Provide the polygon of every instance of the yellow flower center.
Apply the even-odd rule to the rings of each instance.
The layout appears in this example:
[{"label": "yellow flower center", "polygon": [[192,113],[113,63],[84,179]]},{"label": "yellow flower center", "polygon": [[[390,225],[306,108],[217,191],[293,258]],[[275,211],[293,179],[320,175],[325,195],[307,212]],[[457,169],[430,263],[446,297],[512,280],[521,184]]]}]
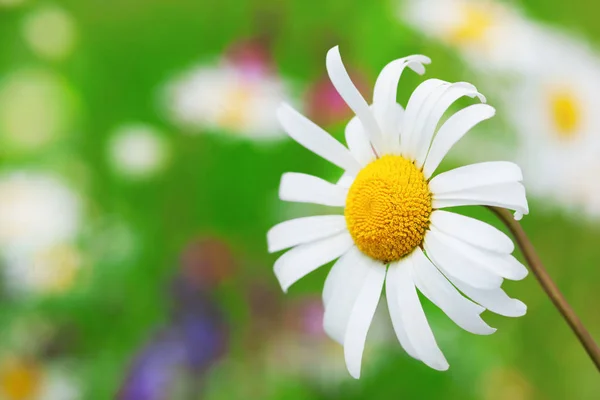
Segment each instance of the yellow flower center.
[{"label": "yellow flower center", "polygon": [[432,211],[432,201],[427,181],[421,171],[411,162],[401,156],[387,155],[372,162],[360,171],[350,189],[346,201],[345,217],[348,229],[357,247],[365,254],[384,263],[398,260],[410,253],[421,244],[429,224],[429,218]]},{"label": "yellow flower center", "polygon": [[478,42],[482,40],[489,29],[493,24],[494,19],[492,13],[488,6],[483,5],[481,6],[465,4],[462,8],[462,21],[452,29],[450,31],[448,37],[449,42],[454,43],[459,45],[464,44]]},{"label": "yellow flower center", "polygon": [[551,94],[550,101],[551,113],[555,127],[560,137],[567,138],[571,138],[575,135],[580,122],[580,109],[578,100],[573,94],[568,91],[562,90]]},{"label": "yellow flower center", "polygon": [[252,95],[252,89],[250,85],[240,85],[227,95],[227,99],[222,112],[218,118],[218,123],[225,128],[236,131],[242,129],[248,117],[247,113],[248,105],[251,101]]},{"label": "yellow flower center", "polygon": [[14,400],[23,400],[30,399],[36,396],[40,388],[41,374],[37,366],[28,362],[14,361],[4,366],[0,372],[0,398]]}]

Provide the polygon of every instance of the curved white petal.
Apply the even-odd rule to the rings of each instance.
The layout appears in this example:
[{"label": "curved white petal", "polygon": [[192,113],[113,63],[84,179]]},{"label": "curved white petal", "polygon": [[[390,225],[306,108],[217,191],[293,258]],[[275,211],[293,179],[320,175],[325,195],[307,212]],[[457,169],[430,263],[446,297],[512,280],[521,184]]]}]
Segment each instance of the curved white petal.
[{"label": "curved white petal", "polygon": [[455,249],[456,239],[436,231],[428,231],[425,237],[424,246],[428,257],[432,260],[434,264],[446,274],[478,288],[489,289],[494,289],[501,286],[503,279],[498,275],[493,273],[472,260],[466,257]]},{"label": "curved white petal", "polygon": [[269,252],[275,252],[301,244],[324,238],[346,230],[346,223],[344,215],[326,215],[324,216],[312,216],[294,219],[283,222],[276,225],[269,230],[267,234],[267,239]]},{"label": "curved white petal", "polygon": [[358,90],[352,82],[346,70],[342,61],[338,45],[328,51],[326,58],[326,66],[329,77],[332,83],[340,95],[351,109],[357,115],[369,136],[371,142],[377,149],[381,149],[382,141],[381,131],[367,103]]},{"label": "curved white petal", "polygon": [[494,162],[484,162],[460,167],[440,174],[431,179],[429,186],[430,190],[434,195],[448,193],[484,186],[496,185],[506,183],[519,182],[523,180],[522,172],[519,166],[514,163],[505,161],[498,161]]},{"label": "curved white petal", "polygon": [[369,271],[369,259],[354,246],[341,258],[336,269],[345,272],[334,274],[331,278],[329,300],[325,303],[324,324],[324,330],[334,340],[343,345],[347,327],[351,312],[365,278]]},{"label": "curved white petal", "polygon": [[432,96],[437,97],[442,89],[450,84],[449,83],[438,79],[430,79],[421,83],[414,91],[409,99],[406,109],[401,131],[401,145],[402,155],[412,160],[416,158],[415,149],[415,144],[418,140],[420,132],[418,130],[420,120],[423,116],[423,109],[428,107],[428,102],[431,102]]},{"label": "curved white petal", "polygon": [[438,124],[442,117],[452,104],[460,98],[465,96],[472,97],[478,96],[481,102],[485,103],[485,97],[477,92],[477,89],[471,84],[464,82],[457,82],[447,87],[440,98],[433,106],[429,114],[426,118],[422,129],[419,136],[415,150],[416,158],[416,164],[418,168],[422,167],[429,151]]},{"label": "curved white petal", "polygon": [[318,241],[300,245],[283,254],[275,263],[274,268],[275,274],[284,292],[286,292],[290,286],[303,277],[321,266],[339,257],[352,247],[353,241],[348,232],[343,232],[334,236]]},{"label": "curved white petal", "polygon": [[368,136],[364,130],[362,123],[357,117],[353,117],[346,126],[345,131],[346,142],[350,151],[356,160],[363,166],[365,166],[376,158]]},{"label": "curved white petal", "polygon": [[463,329],[474,334],[487,335],[494,333],[496,329],[492,328],[481,319],[480,315],[484,310],[484,308],[474,303],[461,295],[458,291],[434,265],[429,261],[420,248],[416,248],[414,256],[413,255],[415,283],[419,290],[433,303],[445,313],[459,326]]},{"label": "curved white petal", "polygon": [[361,364],[366,338],[381,295],[386,273],[386,267],[380,263],[374,260],[369,260],[368,272],[364,279],[363,283],[350,315],[344,339],[344,350],[346,365],[350,374],[356,379],[360,378]]},{"label": "curved white petal", "polygon": [[[418,155],[418,151],[420,147],[420,143],[424,141],[425,128],[430,121],[430,117],[433,111],[444,95],[451,86],[451,84],[447,82],[431,91],[421,106],[414,125],[413,128],[413,133],[411,136],[411,142],[402,145],[406,147],[407,153],[412,155],[412,158],[416,161]],[[431,138],[427,139],[430,143]]]},{"label": "curved white petal", "polygon": [[395,283],[398,278],[397,277],[398,268],[389,268],[387,273],[386,286],[386,295],[389,312],[393,327],[399,342],[408,355],[420,361],[420,359],[416,351],[410,342],[402,318],[398,302],[398,296]]},{"label": "curved white petal", "polygon": [[494,108],[485,104],[475,104],[459,111],[453,115],[442,125],[433,141],[425,162],[423,169],[426,178],[430,178],[450,149],[471,129],[479,123],[494,116],[495,112]]},{"label": "curved white petal", "polygon": [[434,195],[432,203],[433,208],[441,208],[471,205],[483,205],[500,207],[516,211],[521,216],[529,213],[528,205],[524,186],[518,182],[509,183],[480,187],[441,194]]},{"label": "curved white petal", "polygon": [[277,110],[277,115],[281,124],[290,137],[309,150],[345,170],[356,174],[360,170],[360,166],[347,149],[328,133],[298,112],[289,105],[284,102]]},{"label": "curved white petal", "polygon": [[479,220],[443,210],[435,210],[430,217],[431,224],[439,230],[449,235],[475,246],[491,251],[500,253],[509,254],[513,252],[515,247],[511,239],[501,231],[493,226]]},{"label": "curved white petal", "polygon": [[413,279],[413,269],[411,257],[409,257],[390,265],[389,269],[398,269],[389,279],[394,279],[390,284],[395,286],[396,299],[403,326],[406,332],[409,341],[419,358],[427,365],[437,370],[447,370],[449,366],[444,356],[438,346],[425,315],[416,290]]},{"label": "curved white petal", "polygon": [[293,202],[311,203],[332,206],[344,206],[348,189],[339,185],[335,185],[320,178],[305,174],[288,172],[282,175],[279,191],[279,196],[281,200]]},{"label": "curved white petal", "polygon": [[499,288],[492,290],[484,290],[473,287],[449,276],[448,277],[455,286],[474,301],[489,310],[497,314],[509,317],[519,317],[525,315],[528,307],[522,302],[520,300],[511,298],[505,293],[503,289]]},{"label": "curved white petal", "polygon": [[395,136],[394,133],[397,130],[396,119],[397,90],[399,81],[403,72],[406,67],[421,75],[425,72],[424,64],[429,64],[431,61],[428,57],[420,55],[414,55],[407,57],[395,60],[387,64],[382,70],[377,79],[374,90],[373,101],[373,109],[376,116],[379,116],[378,121],[384,137],[391,136]]},{"label": "curved white petal", "polygon": [[[509,254],[502,254],[491,252],[469,244],[459,239],[451,237],[448,242],[456,253],[460,253],[464,257],[468,259],[474,264],[488,270],[492,273],[506,279],[515,280],[521,280],[527,276],[529,270]],[[439,232],[435,226],[431,226],[431,232]]]}]

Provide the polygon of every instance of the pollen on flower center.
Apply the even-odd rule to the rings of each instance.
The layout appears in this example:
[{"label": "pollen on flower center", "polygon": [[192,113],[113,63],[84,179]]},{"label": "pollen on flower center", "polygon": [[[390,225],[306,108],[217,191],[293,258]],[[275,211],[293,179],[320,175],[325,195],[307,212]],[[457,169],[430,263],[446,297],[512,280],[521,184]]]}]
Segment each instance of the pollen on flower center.
[{"label": "pollen on flower center", "polygon": [[550,99],[553,119],[556,129],[561,137],[567,138],[571,137],[575,134],[579,124],[580,119],[579,106],[577,99],[572,94],[567,91],[561,91],[559,92],[553,93]]},{"label": "pollen on flower center", "polygon": [[372,162],[360,171],[349,191],[346,202],[345,216],[348,229],[357,247],[368,256],[386,263],[398,260],[411,252],[422,243],[432,210],[432,202],[428,184],[422,172],[411,162],[401,156],[387,155]]}]

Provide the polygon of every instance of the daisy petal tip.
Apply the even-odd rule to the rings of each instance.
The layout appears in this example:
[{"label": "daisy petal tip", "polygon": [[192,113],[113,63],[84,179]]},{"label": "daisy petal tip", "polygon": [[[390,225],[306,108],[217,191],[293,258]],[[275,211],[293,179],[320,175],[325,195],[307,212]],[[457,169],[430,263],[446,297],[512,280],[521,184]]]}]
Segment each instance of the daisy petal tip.
[{"label": "daisy petal tip", "polygon": [[490,328],[483,332],[482,335],[490,335],[494,334],[497,330],[497,328],[489,327],[487,328]]},{"label": "daisy petal tip", "polygon": [[524,213],[522,212],[518,212],[518,211],[514,213],[514,219],[517,221],[523,220],[522,219],[524,215]]},{"label": "daisy petal tip", "polygon": [[352,378],[356,380],[360,379],[361,374],[360,367],[361,366],[355,367],[351,366],[347,366],[348,371]]},{"label": "daisy petal tip", "polygon": [[333,62],[340,63],[341,63],[341,56],[339,48],[339,44],[329,49],[326,55],[326,64],[328,65]]},{"label": "daisy petal tip", "polygon": [[413,62],[412,62],[407,65],[411,70],[420,75],[422,75],[424,74],[426,70],[424,64],[420,62],[415,61]]},{"label": "daisy petal tip", "polygon": [[519,270],[515,272],[514,276],[513,276],[509,279],[515,281],[520,281],[527,277],[529,275],[529,271],[524,265],[521,269],[520,267]]},{"label": "daisy petal tip", "polygon": [[480,100],[481,103],[486,104],[487,102],[487,97],[482,94],[478,92],[474,95]]},{"label": "daisy petal tip", "polygon": [[449,369],[449,365],[447,361],[446,360],[442,361],[444,362],[440,361],[432,365],[430,365],[430,367],[438,371],[443,372],[447,371]]},{"label": "daisy petal tip", "polygon": [[518,314],[519,315],[514,315],[518,317],[526,315],[527,311],[527,305],[521,301],[519,300],[515,300],[515,304],[516,314]]}]

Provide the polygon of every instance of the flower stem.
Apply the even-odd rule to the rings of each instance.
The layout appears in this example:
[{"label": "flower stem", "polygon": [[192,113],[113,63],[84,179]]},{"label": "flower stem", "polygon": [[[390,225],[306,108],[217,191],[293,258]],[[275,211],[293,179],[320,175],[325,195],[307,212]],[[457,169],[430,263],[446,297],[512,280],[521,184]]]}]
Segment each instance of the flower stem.
[{"label": "flower stem", "polygon": [[551,278],[543,265],[532,244],[520,224],[514,219],[512,213],[505,209],[494,207],[487,207],[499,217],[502,222],[506,225],[513,235],[526,260],[541,286],[571,328],[594,363],[597,369],[600,371],[600,349],[590,334]]}]

